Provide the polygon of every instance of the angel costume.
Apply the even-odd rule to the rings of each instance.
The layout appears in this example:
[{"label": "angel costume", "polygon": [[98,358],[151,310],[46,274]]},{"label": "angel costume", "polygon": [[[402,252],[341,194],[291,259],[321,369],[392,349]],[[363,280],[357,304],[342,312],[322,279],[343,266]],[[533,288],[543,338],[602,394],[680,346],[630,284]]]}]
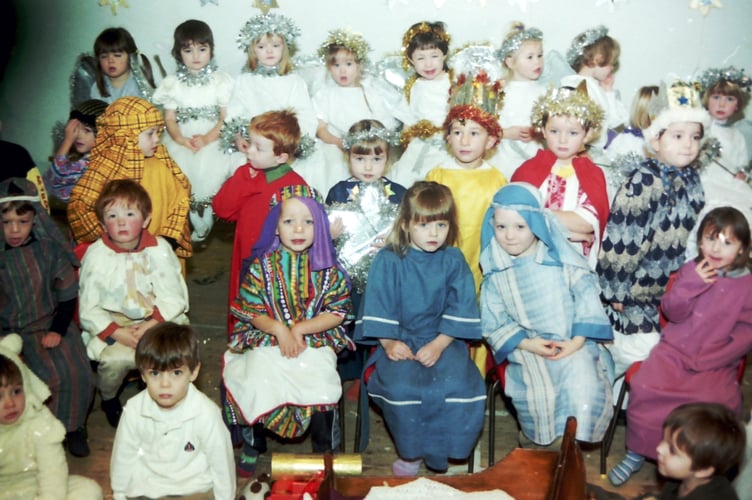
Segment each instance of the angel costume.
[{"label": "angel costume", "polygon": [[[183,64],[176,75],[167,76],[159,85],[152,98],[153,102],[175,112],[181,134],[188,140],[195,135],[205,134],[216,126],[220,118],[220,110],[227,107],[233,87],[233,79],[227,74],[218,70],[210,63],[196,74],[190,73]],[[217,139],[195,152],[185,146],[176,143],[169,134],[164,134],[162,141],[173,159],[188,178],[192,186],[190,220],[193,227],[192,241],[200,241],[205,239],[212,227],[214,222],[211,200],[222,184],[230,176],[229,164]]]},{"label": "angel costume", "polygon": [[102,488],[93,480],[75,475],[69,475],[65,451],[62,445],[66,430],[43,403],[50,397],[49,388],[18,358],[22,345],[22,339],[16,334],[9,334],[0,340],[0,354],[20,371],[25,399],[25,405],[17,419],[13,423],[0,425],[0,497],[10,500],[58,500],[63,499],[98,500],[103,498]]},{"label": "angel costume", "polygon": [[718,161],[727,169],[732,173],[743,172],[747,172],[749,164],[749,159],[746,142],[742,133],[730,123],[713,120],[706,136],[717,138],[721,144],[721,156]]},{"label": "angel costume", "polygon": [[[613,372],[611,357],[601,342],[613,339],[611,327],[599,301],[597,279],[585,260],[567,241],[555,216],[543,208],[540,195],[533,186],[525,183],[511,183],[497,193],[484,219],[481,260],[484,275],[480,301],[483,336],[491,347],[497,364],[507,360],[505,392],[513,401],[522,433],[535,443],[547,445],[563,435],[566,420],[570,415],[577,418],[577,439],[589,442],[601,441],[612,416],[613,407],[611,387]],[[511,257],[494,238],[493,217],[496,208],[514,210],[524,219],[537,239],[535,252],[531,255]],[[584,346],[562,359],[551,360],[519,348],[521,340],[536,338],[562,342],[578,337],[585,337]]]}]

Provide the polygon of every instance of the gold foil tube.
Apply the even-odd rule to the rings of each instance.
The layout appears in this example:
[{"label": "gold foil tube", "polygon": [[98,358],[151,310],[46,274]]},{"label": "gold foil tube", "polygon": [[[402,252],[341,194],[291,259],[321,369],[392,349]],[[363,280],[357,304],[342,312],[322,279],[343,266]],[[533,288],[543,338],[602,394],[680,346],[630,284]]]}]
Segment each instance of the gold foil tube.
[{"label": "gold foil tube", "polygon": [[[318,454],[272,453],[271,466],[271,479],[276,480],[282,478],[307,478],[319,471],[324,470],[324,455]],[[333,456],[333,470],[336,475],[358,475],[362,473],[362,458],[360,454],[338,454]]]}]

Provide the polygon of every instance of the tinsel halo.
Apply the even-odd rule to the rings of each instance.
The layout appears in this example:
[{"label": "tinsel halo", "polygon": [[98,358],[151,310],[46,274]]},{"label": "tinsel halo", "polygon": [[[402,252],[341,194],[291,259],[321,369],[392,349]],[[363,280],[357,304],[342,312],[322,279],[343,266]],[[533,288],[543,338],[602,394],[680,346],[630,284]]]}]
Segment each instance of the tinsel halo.
[{"label": "tinsel halo", "polygon": [[[250,119],[240,117],[236,117],[224,122],[220,130],[219,141],[220,149],[226,154],[231,154],[239,151],[235,143],[237,133],[245,140],[249,140],[249,131]],[[301,137],[300,144],[295,154],[295,158],[302,159],[309,157],[315,150],[315,140],[310,135],[306,134]]]},{"label": "tinsel halo", "polygon": [[703,93],[718,82],[722,80],[735,84],[744,92],[749,94],[752,87],[752,81],[749,76],[745,75],[743,69],[738,69],[732,66],[722,68],[709,68],[702,73],[698,79],[702,88],[699,90]]},{"label": "tinsel halo", "polygon": [[607,36],[608,30],[605,26],[600,25],[596,27],[585,31],[575,37],[566,53],[566,57],[569,64],[573,66],[577,59],[583,55],[585,48],[593,44],[598,40]]},{"label": "tinsel halo", "polygon": [[396,146],[400,144],[399,135],[397,132],[384,128],[372,127],[366,130],[362,130],[345,136],[342,141],[342,146],[344,149],[349,151],[353,145],[363,142],[366,142],[378,138],[390,145]]},{"label": "tinsel halo", "polygon": [[325,60],[329,53],[330,46],[341,46],[352,52],[355,57],[357,63],[367,63],[367,54],[370,50],[370,46],[361,34],[348,29],[338,29],[329,31],[327,39],[323,42],[318,50],[318,55]]},{"label": "tinsel halo", "polygon": [[290,18],[279,14],[271,13],[256,16],[247,21],[241,30],[236,39],[239,48],[247,52],[252,43],[267,34],[274,34],[283,38],[290,52],[293,52],[296,40],[300,35],[300,30]]},{"label": "tinsel halo", "polygon": [[531,124],[539,130],[543,128],[544,117],[561,116],[571,116],[576,118],[582,125],[589,124],[594,137],[598,135],[603,119],[603,110],[588,96],[584,82],[574,90],[570,87],[550,88],[546,94],[542,96],[534,103],[531,116]]},{"label": "tinsel halo", "polygon": [[543,37],[543,32],[539,29],[534,27],[526,28],[523,23],[514,23],[512,27],[513,32],[505,38],[496,54],[499,60],[503,62],[508,57],[517,52],[520,48],[523,42],[528,41],[542,41]]}]

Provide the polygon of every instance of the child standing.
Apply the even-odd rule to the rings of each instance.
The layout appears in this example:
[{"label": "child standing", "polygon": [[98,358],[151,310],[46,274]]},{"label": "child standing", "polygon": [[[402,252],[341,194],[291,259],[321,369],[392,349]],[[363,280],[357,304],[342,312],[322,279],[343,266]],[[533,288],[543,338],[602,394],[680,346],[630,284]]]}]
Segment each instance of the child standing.
[{"label": "child standing", "polygon": [[[418,181],[409,188],[400,206],[400,211],[384,248],[377,254],[371,267],[365,295],[361,322],[356,327],[357,340],[378,339],[378,347],[367,363],[376,367],[367,384],[367,393],[381,409],[399,455],[392,468],[394,474],[400,476],[416,475],[423,460],[430,469],[446,471],[449,458],[463,459],[469,456],[481,432],[486,398],[482,376],[470,359],[466,342],[480,339],[480,322],[472,275],[461,252],[452,246],[459,240],[457,212],[450,189],[435,182]],[[365,433],[359,449],[365,448],[367,437]],[[361,390],[361,397],[365,398],[366,390]]]},{"label": "child standing", "polygon": [[14,498],[52,499],[65,498],[88,500],[99,500],[103,498],[101,487],[94,481],[80,476],[68,475],[68,466],[62,443],[66,430],[43,403],[51,396],[48,387],[22,363],[19,357],[23,342],[20,336],[8,333],[0,341],[0,448],[4,451],[0,456],[0,488]]},{"label": "child standing", "polygon": [[484,72],[469,77],[462,74],[452,87],[450,100],[452,106],[444,121],[445,138],[450,150],[451,157],[450,161],[440,163],[427,173],[426,179],[445,185],[451,189],[456,204],[458,221],[461,237],[458,245],[470,267],[474,280],[476,291],[480,289],[481,273],[479,264],[481,221],[493,194],[508,181],[501,172],[490,165],[485,159],[488,152],[493,149],[502,136],[502,131],[499,125],[498,111],[501,105],[501,82],[491,82]]},{"label": "child standing", "polygon": [[319,170],[318,175],[310,179],[321,193],[325,193],[340,179],[346,177],[348,170],[344,157],[343,139],[352,125],[361,120],[370,119],[377,120],[390,130],[396,129],[398,123],[393,114],[399,95],[386,85],[373,78],[363,74],[363,67],[367,62],[367,54],[370,49],[369,45],[361,35],[348,30],[333,30],[319,49],[319,55],[325,62],[334,85],[330,81],[313,95],[313,106],[318,118],[317,136],[324,144],[320,145],[326,166],[326,171]]},{"label": "child standing", "polygon": [[[221,218],[236,223],[233,246],[232,260],[230,265],[229,300],[231,305],[237,296],[241,278],[241,265],[243,260],[251,255],[251,251],[258,239],[272,198],[284,186],[305,185],[303,178],[293,171],[288,163],[299,146],[301,135],[296,115],[291,111],[270,111],[254,117],[249,126],[249,145],[245,152],[247,163],[239,167],[235,172],[222,186],[211,203],[215,212]],[[232,332],[234,321],[231,315],[228,319],[228,333]]]},{"label": "child standing", "polygon": [[481,317],[484,337],[490,345],[497,363],[507,360],[505,393],[512,399],[521,429],[520,444],[551,445],[562,436],[568,416],[577,417],[577,440],[591,442],[601,441],[612,415],[612,360],[603,343],[612,339],[611,327],[598,299],[597,279],[585,260],[566,240],[556,217],[544,207],[540,194],[531,184],[511,182],[496,194],[484,218],[481,261],[484,277],[481,293]]},{"label": "child standing", "polygon": [[231,349],[224,356],[223,378],[228,397],[227,410],[231,423],[241,425],[244,443],[237,470],[244,477],[254,473],[259,452],[254,446],[253,425],[260,424],[284,438],[300,437],[310,427],[313,453],[336,450],[340,440],[336,408],[341,395],[341,382],[336,368],[337,352],[353,348],[343,324],[350,314],[350,285],[346,274],[338,265],[324,208],[309,195],[315,194],[308,188],[292,192],[270,210],[231,311],[238,319],[230,340]]},{"label": "child standing", "polygon": [[626,440],[628,452],[624,460],[610,471],[609,478],[613,485],[621,485],[640,467],[646,457],[656,459],[655,448],[660,439],[662,422],[672,409],[682,404],[701,401],[720,403],[740,414],[742,407],[742,396],[737,377],[739,363],[752,348],[752,275],[750,271],[750,227],[742,213],[731,207],[720,207],[709,212],[701,222],[698,233],[698,257],[680,267],[672,286],[661,299],[661,311],[668,320],[657,343],[632,379],[627,415],[628,421]]},{"label": "child standing", "polygon": [[223,167],[228,165],[218,141],[220,130],[226,114],[226,109],[233,87],[233,80],[229,75],[218,70],[213,61],[214,51],[214,41],[212,31],[206,23],[196,20],[189,20],[182,23],[175,29],[172,53],[178,65],[178,73],[165,78],[154,93],[153,102],[164,107],[165,120],[168,136],[164,138],[164,143],[171,156],[188,178],[192,185],[190,219],[193,229],[191,237],[193,242],[204,241],[215,222],[210,200],[230,173]]},{"label": "child standing", "polygon": [[79,330],[73,320],[78,288],[74,269],[79,264],[68,243],[58,231],[54,222],[40,204],[35,185],[24,179],[12,178],[0,183],[0,211],[2,215],[4,242],[0,247],[0,331],[3,335],[13,332],[20,334],[23,340],[23,355],[31,370],[50,387],[52,397],[48,404],[52,412],[65,426],[68,450],[75,456],[83,457],[89,455],[85,424],[94,386],[92,373]]},{"label": "child standing", "polygon": [[544,207],[551,209],[568,231],[568,239],[586,258],[592,269],[596,267],[599,251],[609,212],[609,200],[605,177],[602,170],[584,153],[586,145],[598,136],[603,117],[601,109],[588,95],[582,83],[578,89],[561,88],[552,89],[535,103],[532,115],[533,125],[542,133],[547,148],[539,150],[535,157],[522,164],[512,177],[512,182],[527,182],[537,187],[543,195]]},{"label": "child standing", "polygon": [[542,32],[534,27],[527,28],[521,23],[517,22],[512,25],[496,55],[508,72],[504,87],[504,105],[500,112],[499,122],[503,130],[503,136],[491,163],[503,172],[507,178],[510,178],[518,166],[535,155],[538,149],[534,134],[535,129],[531,125],[531,114],[534,102],[546,92],[546,87],[538,82],[544,67]]},{"label": "child standing", "polygon": [[98,61],[96,68],[96,80],[91,89],[91,98],[102,100],[109,104],[122,97],[129,96],[136,96],[148,100],[150,99],[155,87],[150,63],[146,57],[140,54],[133,38],[125,28],[107,28],[98,35],[94,43],[94,54]]},{"label": "child standing", "polygon": [[[562,86],[576,87],[584,80],[587,85],[587,93],[603,111],[603,125],[605,130],[610,131],[618,128],[628,122],[629,116],[618,92],[614,88],[614,74],[619,68],[620,47],[618,42],[608,34],[608,29],[602,25],[585,31],[574,38],[566,54],[567,61],[577,74],[564,77],[561,82]],[[593,154],[600,155],[608,140],[609,135],[604,133],[593,142]]]},{"label": "child standing", "polygon": [[430,169],[446,160],[445,146],[442,134],[442,125],[449,109],[448,100],[452,79],[446,62],[451,38],[442,22],[429,23],[424,21],[411,26],[403,37],[403,67],[407,71],[411,66],[416,73],[405,83],[403,101],[395,111],[395,116],[403,123],[402,142],[407,147],[399,161],[393,165],[393,177],[396,182],[408,187],[416,180],[423,180]]},{"label": "child standing", "polygon": [[56,152],[50,167],[44,174],[44,180],[48,190],[54,197],[64,202],[68,202],[72,189],[89,166],[89,154],[95,143],[97,130],[96,119],[104,112],[108,104],[100,100],[88,100],[75,107],[70,113],[69,120],[64,129],[64,138]]},{"label": "child standing", "polygon": [[188,324],[188,292],[177,257],[165,240],[149,233],[147,229],[152,211],[149,195],[142,186],[131,180],[114,180],[105,185],[95,205],[95,211],[103,229],[102,237],[90,246],[83,257],[80,275],[79,316],[88,356],[99,363],[97,369],[102,408],[110,424],[116,428],[122,409],[117,393],[127,373],[135,368],[135,349],[139,340],[150,327],[165,321]]},{"label": "child standing", "polygon": [[136,363],[147,388],[129,400],[125,408],[114,440],[110,468],[111,484],[115,500],[148,497],[168,498],[172,496],[202,500],[231,500],[235,499],[236,479],[231,441],[217,405],[193,385],[200,371],[199,341],[189,326],[165,322],[151,328],[145,332],[136,349]]},{"label": "child standing", "polygon": [[124,97],[110,105],[98,121],[99,128],[96,142],[91,154],[90,166],[73,189],[68,207],[68,220],[77,243],[87,243],[95,241],[101,236],[102,227],[93,208],[106,183],[115,179],[130,179],[142,185],[148,193],[152,203],[152,215],[148,229],[152,235],[164,237],[172,246],[184,266],[184,260],[192,255],[188,216],[190,192],[190,183],[164,147],[159,142],[164,123],[161,112],[153,105],[139,97]]},{"label": "child standing", "polygon": [[623,374],[633,362],[643,360],[658,340],[660,331],[658,307],[670,275],[684,264],[687,238],[704,204],[703,189],[695,165],[704,131],[709,125],[709,114],[699,106],[699,97],[694,87],[684,82],[674,82],[669,96],[667,87],[662,87],[656,99],[656,107],[661,110],[644,132],[645,138],[656,157],[647,159],[636,168],[618,191],[612,208],[598,266],[602,297],[607,305],[607,312],[614,329],[614,343],[611,350],[616,366],[616,376]]}]

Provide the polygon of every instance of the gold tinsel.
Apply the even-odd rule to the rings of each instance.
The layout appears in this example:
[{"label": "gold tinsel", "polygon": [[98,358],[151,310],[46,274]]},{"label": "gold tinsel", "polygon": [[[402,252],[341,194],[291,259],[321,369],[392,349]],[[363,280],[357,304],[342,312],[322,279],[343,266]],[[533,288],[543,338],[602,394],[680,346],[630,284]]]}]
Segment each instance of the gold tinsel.
[{"label": "gold tinsel", "polygon": [[403,131],[400,140],[403,145],[407,145],[412,139],[417,138],[426,139],[443,130],[442,128],[435,125],[428,120],[420,120],[419,122]]}]

